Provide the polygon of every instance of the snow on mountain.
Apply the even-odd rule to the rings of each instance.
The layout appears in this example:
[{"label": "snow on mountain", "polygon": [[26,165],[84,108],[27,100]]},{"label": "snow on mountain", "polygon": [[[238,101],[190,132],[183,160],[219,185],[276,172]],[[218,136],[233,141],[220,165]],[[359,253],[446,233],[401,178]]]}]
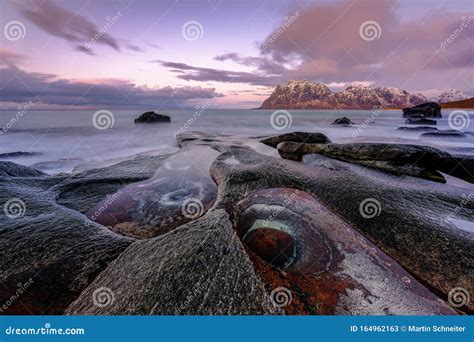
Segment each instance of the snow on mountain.
[{"label": "snow on mountain", "polygon": [[443,92],[436,98],[432,100],[439,103],[444,103],[449,102],[463,100],[467,98],[469,98],[460,91],[456,89],[449,89]]},{"label": "snow on mountain", "polygon": [[428,101],[426,97],[419,93],[411,94],[404,90],[398,88],[388,87],[379,87],[373,88],[360,85],[351,85],[341,92],[332,92],[327,85],[321,83],[317,83],[306,81],[297,81],[293,80],[284,85],[278,85],[270,97],[263,102],[261,109],[277,109],[281,108],[294,109],[328,109],[332,108],[347,109],[373,109],[374,107],[399,108],[413,106]]}]

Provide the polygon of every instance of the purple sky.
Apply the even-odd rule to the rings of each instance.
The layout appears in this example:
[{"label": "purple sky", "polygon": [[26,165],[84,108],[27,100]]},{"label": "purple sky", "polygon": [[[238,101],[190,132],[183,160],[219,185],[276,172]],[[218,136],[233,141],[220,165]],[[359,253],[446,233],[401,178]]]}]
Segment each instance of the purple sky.
[{"label": "purple sky", "polygon": [[470,0],[403,0],[279,1],[239,0],[163,1],[141,0],[80,0],[70,1],[24,0],[1,2],[0,71],[0,108],[13,108],[32,100],[38,108],[189,108],[202,103],[217,108],[248,108],[258,106],[271,92],[275,85],[293,79],[303,79],[327,83],[334,90],[341,90],[350,83],[359,83],[367,85],[400,87],[409,91],[429,91],[455,88],[473,96],[474,1]]}]

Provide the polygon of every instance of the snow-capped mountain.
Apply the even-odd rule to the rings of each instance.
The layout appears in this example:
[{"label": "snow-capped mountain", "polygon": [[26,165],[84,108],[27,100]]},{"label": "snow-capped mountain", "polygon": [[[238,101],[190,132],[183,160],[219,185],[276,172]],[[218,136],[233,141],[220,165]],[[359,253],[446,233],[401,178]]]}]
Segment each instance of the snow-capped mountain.
[{"label": "snow-capped mountain", "polygon": [[317,83],[306,81],[297,81],[293,80],[284,85],[278,85],[269,98],[264,101],[260,109],[335,109],[371,109],[382,106],[388,108],[399,108],[413,106],[428,101],[424,95],[417,93],[411,94],[402,89],[381,87],[374,88],[363,86],[357,86],[353,85],[349,86],[342,92],[332,92],[327,85],[321,83]]},{"label": "snow-capped mountain", "polygon": [[465,99],[469,97],[465,95],[460,91],[456,89],[449,89],[444,91],[436,97],[432,99],[434,102],[443,103],[457,101]]}]

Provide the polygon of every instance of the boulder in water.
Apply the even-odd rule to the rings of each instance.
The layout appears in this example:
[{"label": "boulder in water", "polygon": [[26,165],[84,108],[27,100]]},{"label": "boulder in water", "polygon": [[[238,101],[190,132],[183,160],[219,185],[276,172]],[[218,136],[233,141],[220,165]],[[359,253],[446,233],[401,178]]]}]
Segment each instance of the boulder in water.
[{"label": "boulder in water", "polygon": [[346,117],[341,117],[343,118],[339,118],[335,120],[332,124],[343,125],[349,125],[354,124],[350,119]]},{"label": "boulder in water", "polygon": [[435,125],[437,124],[436,120],[434,120],[423,118],[408,118],[405,122],[406,124],[423,125]]},{"label": "boulder in water", "polygon": [[169,116],[161,114],[156,113],[152,111],[150,111],[142,114],[137,118],[133,121],[137,124],[138,123],[158,123],[169,122],[171,121]]},{"label": "boulder in water", "polygon": [[417,105],[413,107],[403,109],[403,117],[412,118],[442,118],[441,111],[441,106],[434,102],[428,102]]},{"label": "boulder in water", "polygon": [[468,136],[464,133],[460,131],[456,130],[440,130],[438,131],[424,133],[420,136],[425,137],[449,137],[464,138]]}]

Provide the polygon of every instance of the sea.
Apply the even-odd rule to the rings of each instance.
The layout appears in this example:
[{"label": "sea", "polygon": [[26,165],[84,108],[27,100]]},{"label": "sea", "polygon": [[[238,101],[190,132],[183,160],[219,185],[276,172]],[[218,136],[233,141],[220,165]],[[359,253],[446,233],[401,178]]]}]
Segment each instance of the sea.
[{"label": "sea", "polygon": [[[188,110],[162,110],[158,112],[171,116],[171,123],[149,124],[135,124],[134,120],[144,111],[136,110],[17,110],[0,110],[0,160],[13,162],[34,167],[49,174],[68,173],[81,169],[81,165],[108,162],[142,153],[165,154],[177,151],[176,134],[202,132],[231,135],[244,138],[278,134],[295,131],[320,132],[326,134],[334,143],[365,142],[374,142],[430,145],[454,154],[474,154],[474,111],[456,110],[443,110],[441,119],[437,120],[436,128],[440,130],[456,129],[465,133],[466,137],[433,137],[421,136],[426,131],[405,131],[397,128],[407,126],[400,110],[273,110],[212,109],[202,107]],[[350,126],[332,125],[334,119],[348,117],[354,124]]]}]

